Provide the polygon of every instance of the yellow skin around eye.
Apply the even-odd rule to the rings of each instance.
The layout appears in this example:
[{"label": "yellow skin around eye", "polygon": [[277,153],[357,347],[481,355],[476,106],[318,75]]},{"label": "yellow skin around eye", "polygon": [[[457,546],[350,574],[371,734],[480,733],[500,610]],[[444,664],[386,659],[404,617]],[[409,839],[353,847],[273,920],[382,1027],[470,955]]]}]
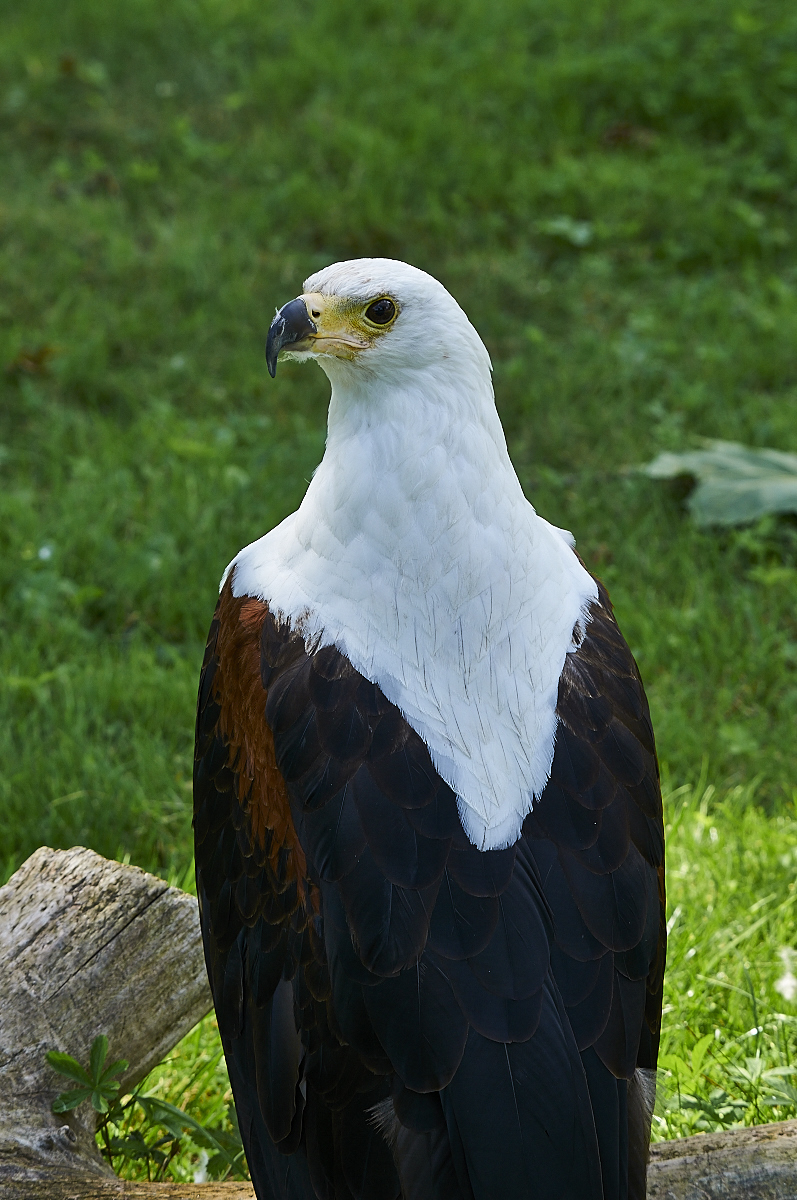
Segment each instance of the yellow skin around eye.
[{"label": "yellow skin around eye", "polygon": [[375,325],[364,316],[366,311],[378,296],[365,302],[358,302],[345,298],[310,292],[299,297],[304,303],[311,319],[316,326],[317,332],[292,345],[286,354],[300,353],[327,354],[342,358],[351,359],[370,346],[392,326],[398,314],[398,308],[396,304],[396,315],[385,325]]}]

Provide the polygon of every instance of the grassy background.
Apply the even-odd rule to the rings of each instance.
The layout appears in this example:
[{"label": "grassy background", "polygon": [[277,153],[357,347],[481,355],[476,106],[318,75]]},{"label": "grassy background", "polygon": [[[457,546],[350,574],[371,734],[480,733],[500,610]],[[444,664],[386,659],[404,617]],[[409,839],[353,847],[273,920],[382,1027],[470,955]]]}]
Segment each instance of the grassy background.
[{"label": "grassy background", "polygon": [[[721,535],[692,528],[676,494],[624,469],[705,435],[797,450],[797,221],[797,12],[767,0],[577,0],[408,0],[402,5],[301,0],[289,6],[243,0],[129,0],[125,3],[41,0],[0,13],[0,702],[0,879],[39,845],[82,844],[182,878],[190,864],[190,766],[195,683],[219,575],[234,553],[296,506],[323,448],[326,385],[320,371],[286,364],[273,384],[266,375],[262,346],[273,307],[296,295],[307,273],[338,257],[393,254],[432,271],[459,297],[493,355],[498,403],[522,482],[543,516],[574,531],[587,562],[607,583],[650,694],[669,799],[674,924],[665,1045],[689,1067],[700,1036],[722,1030],[691,1090],[707,1098],[719,1080],[741,1104],[745,1057],[788,1068],[792,1007],[771,989],[781,969],[777,951],[792,940],[797,692],[797,534],[788,520]],[[763,1119],[758,1099],[719,1118],[688,1107],[668,1108],[660,1133],[681,1133],[689,1122]],[[741,1042],[779,1004],[784,1020]],[[709,942],[715,955],[683,990]]]}]

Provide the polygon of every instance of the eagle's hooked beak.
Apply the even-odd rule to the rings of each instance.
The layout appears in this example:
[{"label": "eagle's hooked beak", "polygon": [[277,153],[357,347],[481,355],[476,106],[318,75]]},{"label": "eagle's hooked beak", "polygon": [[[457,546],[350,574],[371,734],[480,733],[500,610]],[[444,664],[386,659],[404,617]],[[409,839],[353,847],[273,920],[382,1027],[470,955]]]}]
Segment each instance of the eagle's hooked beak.
[{"label": "eagle's hooked beak", "polygon": [[266,348],[266,357],[270,376],[275,377],[278,354],[285,349],[292,357],[339,358],[351,360],[370,346],[380,329],[363,320],[358,305],[337,297],[316,293],[308,293],[299,296],[282,307],[275,316],[269,331]]},{"label": "eagle's hooked beak", "polygon": [[266,359],[269,372],[272,378],[276,376],[277,361],[280,350],[303,341],[317,333],[317,326],[310,317],[304,299],[299,297],[284,305],[276,314],[269,328],[266,346]]}]

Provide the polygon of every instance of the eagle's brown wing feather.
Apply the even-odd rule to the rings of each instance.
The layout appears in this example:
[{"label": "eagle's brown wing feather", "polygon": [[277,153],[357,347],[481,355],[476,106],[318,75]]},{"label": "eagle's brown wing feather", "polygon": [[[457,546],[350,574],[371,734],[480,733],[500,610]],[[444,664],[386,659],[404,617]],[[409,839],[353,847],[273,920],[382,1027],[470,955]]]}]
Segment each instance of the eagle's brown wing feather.
[{"label": "eagle's brown wing feather", "polygon": [[[610,1097],[600,1082],[600,1063],[617,1079],[632,1079],[636,1068],[655,1070],[659,1040],[666,945],[663,814],[653,733],[647,701],[634,659],[617,626],[606,590],[601,585],[580,650],[568,656],[560,683],[558,703],[559,722],[550,782],[524,825],[526,843],[535,858],[554,917],[553,969],[594,1093],[599,1140],[608,1146],[625,1119],[623,1098]],[[629,1196],[643,1198],[650,1113],[632,1114],[631,1126],[644,1122],[645,1145],[634,1145],[629,1156]],[[620,1162],[607,1179],[608,1154],[602,1156],[606,1194],[615,1194],[625,1170]],[[638,1086],[632,1091],[633,1103],[643,1102]]]},{"label": "eagle's brown wing feather", "polygon": [[260,1197],[380,1197],[525,1197],[624,1198],[626,1080],[639,1064],[655,1063],[663,954],[657,872],[661,864],[661,812],[650,722],[636,669],[602,595],[579,651],[569,657],[558,695],[560,721],[551,781],[513,848],[483,853],[470,846],[459,822],[455,795],[436,772],[423,741],[378,690],[330,646],[312,653],[257,600],[233,598],[229,581],[221,594],[203,668],[198,705],[195,808],[197,881],[209,974],[253,1182]]}]

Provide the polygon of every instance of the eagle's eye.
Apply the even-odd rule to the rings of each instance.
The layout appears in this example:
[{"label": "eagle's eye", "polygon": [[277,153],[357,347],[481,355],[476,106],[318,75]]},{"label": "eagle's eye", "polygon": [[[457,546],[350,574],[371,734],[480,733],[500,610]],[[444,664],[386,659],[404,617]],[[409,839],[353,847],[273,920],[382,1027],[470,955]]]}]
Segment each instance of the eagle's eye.
[{"label": "eagle's eye", "polygon": [[396,314],[396,307],[394,302],[388,297],[383,297],[371,303],[365,312],[365,317],[374,324],[379,325],[386,325],[392,321]]}]

